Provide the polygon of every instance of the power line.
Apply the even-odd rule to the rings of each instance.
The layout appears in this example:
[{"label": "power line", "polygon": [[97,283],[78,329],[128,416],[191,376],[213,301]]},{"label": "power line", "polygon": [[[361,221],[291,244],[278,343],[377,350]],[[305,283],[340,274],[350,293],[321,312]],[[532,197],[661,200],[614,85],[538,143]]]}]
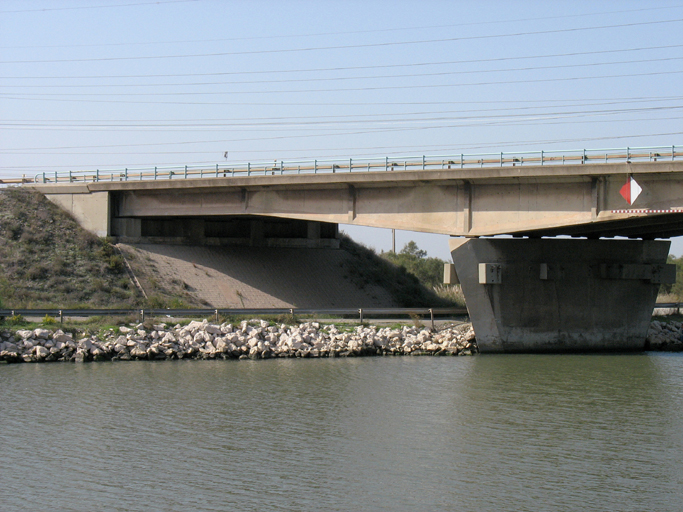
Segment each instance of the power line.
[{"label": "power line", "polygon": [[[411,30],[423,30],[497,24],[511,24],[530,21],[540,21],[556,19],[563,19],[611,14],[621,14],[637,12],[676,9],[683,6],[679,5],[641,8],[637,9],[610,11],[565,15],[485,21],[440,25],[383,28],[367,30],[352,30],[340,32],[329,32],[302,34],[283,34],[260,36],[191,40],[174,40],[143,42],[105,43],[66,45],[5,46],[0,48],[13,49],[61,48],[96,47],[127,46],[133,46],[163,44],[180,44],[226,42],[239,41],[299,38],[342,35],[393,32]],[[26,12],[54,10],[79,9],[83,7],[72,7],[74,8],[41,9],[18,11],[0,11],[0,14],[15,12]],[[110,7],[124,6],[145,5],[149,3],[114,5]],[[162,3],[173,3],[171,2],[152,2],[153,4]],[[198,0],[175,0],[178,2]]]},{"label": "power line", "polygon": [[[379,79],[425,77],[510,72],[578,68],[587,68],[600,66],[630,64],[666,62],[683,60],[683,57],[667,57],[665,58],[643,59],[638,60],[556,65],[542,66],[533,66],[484,70],[468,70],[444,71],[428,73],[360,76],[326,77],[311,78],[273,79],[268,80],[268,84],[279,83],[297,83]],[[262,80],[246,81],[199,82],[173,83],[98,84],[82,85],[56,84],[38,84],[0,85],[1,89],[10,89],[14,87],[29,88],[86,88],[117,87],[161,87],[227,85],[263,84]]]},{"label": "power line", "polygon": [[284,127],[293,128],[301,126],[313,126],[381,123],[379,124],[418,123],[434,121],[451,120],[455,121],[500,119],[507,120],[532,116],[536,119],[558,116],[567,116],[582,115],[599,116],[661,111],[669,111],[683,109],[683,105],[667,105],[663,106],[617,109],[573,111],[565,112],[550,112],[515,114],[475,115],[460,116],[453,118],[449,116],[426,117],[410,118],[406,117],[389,119],[373,119],[359,120],[355,118],[347,119],[305,120],[271,120],[255,119],[229,120],[221,122],[206,122],[180,123],[172,124],[165,121],[156,123],[130,125],[124,124],[107,124],[103,123],[49,125],[32,122],[0,121],[0,126],[16,128],[16,127],[40,129],[57,129],[62,130],[76,127],[81,130],[96,128],[179,128],[184,129],[196,127],[209,128],[229,127],[234,128],[255,127]]},{"label": "power line", "polygon": [[[262,136],[257,137],[225,139],[202,141],[182,141],[155,143],[117,144],[113,145],[40,148],[25,149],[34,153],[41,150],[48,150],[53,151],[63,149],[82,149],[90,147],[97,148],[131,147],[170,146],[216,143],[252,142],[256,141],[260,142],[274,140],[286,140],[317,137],[327,137],[331,135],[329,131],[323,132],[316,129],[315,133],[278,135],[266,137]],[[416,127],[402,127],[380,128],[338,132],[333,135],[358,135],[428,130],[450,128],[497,126],[510,126],[548,124],[557,124],[559,117],[543,120],[533,119],[522,122],[518,120],[491,121],[480,123],[473,123],[447,124]],[[627,121],[648,121],[655,120],[659,121],[673,119],[678,120],[680,116],[665,118],[648,118],[632,119]],[[5,154],[23,154],[16,152],[24,150],[5,150]],[[596,120],[592,123],[613,122],[613,120]],[[573,124],[580,121],[564,121],[559,124]],[[86,154],[102,154],[100,151]],[[118,150],[116,154],[124,154]],[[72,153],[59,153],[63,155]]]},{"label": "power line", "polygon": [[[573,143],[658,137],[683,135],[683,131],[672,132],[592,137],[554,139],[527,141],[504,141],[469,144],[465,146],[451,145],[429,145],[413,146],[416,152],[428,147],[433,151],[451,151],[457,154],[463,150],[470,152],[474,150],[494,148],[504,149],[509,146],[519,147],[532,146],[537,148],[543,144]],[[283,149],[271,150],[279,153],[297,151],[335,151],[344,150],[347,152],[336,155],[326,155],[325,158],[348,157],[352,151],[372,151],[396,149],[405,150],[411,146],[373,146],[375,147],[345,148],[331,148],[297,149],[291,150]],[[29,169],[33,170],[46,169],[73,169],[77,167],[94,169],[99,168],[106,171],[105,166],[92,164],[79,166],[69,165],[29,166],[12,166],[0,167],[0,170],[6,170]],[[127,163],[128,167],[147,165],[185,165],[186,162],[165,162],[153,161],[147,162]],[[294,160],[321,158],[320,154],[301,154],[289,158]],[[213,165],[217,163],[225,164],[216,160],[195,162],[191,165]],[[268,154],[267,150],[238,151],[238,150],[234,153],[251,153]],[[375,152],[367,155],[355,154],[356,158],[377,156]],[[267,161],[272,160],[272,158],[264,157],[260,160]]]},{"label": "power line", "polygon": [[[67,96],[180,96],[239,94],[288,94],[334,92],[345,92],[408,89],[423,89],[448,88],[474,86],[561,82],[590,80],[612,78],[622,78],[644,76],[656,76],[678,74],[683,73],[683,70],[672,70],[641,73],[635,73],[611,75],[597,75],[581,77],[569,77],[516,80],[446,84],[389,85],[346,88],[316,89],[282,90],[217,91],[184,92],[122,93],[115,92],[97,93],[8,93],[0,92],[0,97],[7,99],[32,99],[38,96],[50,96],[54,98],[43,99],[54,100]],[[9,96],[12,94],[20,94],[21,97]]]},{"label": "power line", "polygon": [[93,5],[66,7],[39,8],[33,9],[9,10],[0,10],[0,15],[5,14],[10,14],[34,12],[43,12],[90,9],[89,10],[105,8],[127,7],[140,6],[149,6],[163,4],[194,2],[199,0],[159,0],[161,1],[143,2],[123,4]]},{"label": "power line", "polygon": [[371,69],[385,69],[411,67],[454,65],[473,63],[499,62],[506,61],[537,59],[570,57],[655,50],[681,48],[683,44],[669,45],[620,49],[562,53],[514,57],[498,57],[494,58],[412,63],[337,67],[297,69],[291,69],[217,72],[207,73],[162,74],[128,75],[88,75],[56,76],[0,76],[0,80],[30,79],[92,79],[115,78],[165,78],[211,76],[253,75],[264,74],[268,75],[279,74],[343,71]]},{"label": "power line", "polygon": [[[329,121],[334,121],[338,119],[382,117],[393,118],[400,116],[439,114],[454,114],[488,112],[496,112],[501,115],[508,111],[525,111],[543,108],[558,108],[615,105],[638,103],[650,103],[683,99],[683,96],[669,96],[671,97],[635,98],[615,98],[608,101],[595,99],[583,100],[562,100],[566,103],[539,106],[535,105],[516,107],[504,107],[469,109],[426,111],[396,112],[377,114],[354,114],[332,115],[298,116],[280,116],[237,118],[205,118],[183,119],[114,119],[105,121],[100,119],[42,119],[38,120],[6,119],[0,123],[52,123],[56,126],[62,126],[55,123],[137,123],[141,122],[150,123],[173,123],[179,126],[188,126],[181,123],[208,122],[221,122],[230,123],[238,121],[267,121],[325,119]],[[540,100],[544,103],[550,103],[554,100]],[[449,103],[464,103],[471,104],[471,102],[445,102]],[[584,101],[584,103],[576,103],[576,101]]]},{"label": "power line", "polygon": [[221,52],[188,54],[144,56],[130,57],[101,57],[74,59],[26,60],[0,61],[0,64],[54,63],[75,62],[95,62],[133,60],[149,60],[209,57],[244,55],[289,53],[317,51],[389,47],[396,46],[453,42],[487,39],[515,37],[575,32],[616,28],[626,28],[638,26],[680,23],[683,19],[674,19],[672,20],[663,20],[607,25],[538,31],[520,32],[505,34],[470,36],[422,40],[373,43],[309,47],[289,49],[255,50],[235,52]]}]

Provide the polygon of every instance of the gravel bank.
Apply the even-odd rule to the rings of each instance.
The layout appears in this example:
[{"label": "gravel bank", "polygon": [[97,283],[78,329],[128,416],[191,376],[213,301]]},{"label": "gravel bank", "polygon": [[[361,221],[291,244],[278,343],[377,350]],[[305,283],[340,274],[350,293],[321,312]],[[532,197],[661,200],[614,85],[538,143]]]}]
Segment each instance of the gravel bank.
[{"label": "gravel bank", "polygon": [[274,326],[263,320],[242,321],[239,325],[226,324],[211,324],[206,320],[191,322],[187,325],[170,327],[160,324],[147,329],[142,325],[118,328],[119,333],[112,330],[100,336],[86,336],[39,328],[32,330],[2,331],[0,346],[0,361],[11,363],[65,361],[77,362],[119,360],[212,359],[262,359],[280,357],[342,357],[382,355],[472,355],[478,352],[471,323],[448,326],[433,332],[428,328],[404,327],[397,329],[360,326],[351,331],[338,329],[335,325],[322,326],[316,322],[303,323],[297,326]]}]

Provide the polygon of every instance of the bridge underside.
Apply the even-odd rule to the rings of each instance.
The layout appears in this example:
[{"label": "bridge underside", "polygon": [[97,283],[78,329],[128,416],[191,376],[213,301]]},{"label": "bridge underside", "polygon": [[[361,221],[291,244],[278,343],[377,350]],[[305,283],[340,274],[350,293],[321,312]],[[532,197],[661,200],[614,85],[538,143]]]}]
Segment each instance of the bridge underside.
[{"label": "bridge underside", "polygon": [[312,221],[253,216],[224,216],[194,217],[164,217],[124,218],[116,217],[111,220],[110,234],[122,243],[159,243],[185,245],[208,245],[219,246],[236,245],[256,247],[325,248],[339,248],[338,225]]}]

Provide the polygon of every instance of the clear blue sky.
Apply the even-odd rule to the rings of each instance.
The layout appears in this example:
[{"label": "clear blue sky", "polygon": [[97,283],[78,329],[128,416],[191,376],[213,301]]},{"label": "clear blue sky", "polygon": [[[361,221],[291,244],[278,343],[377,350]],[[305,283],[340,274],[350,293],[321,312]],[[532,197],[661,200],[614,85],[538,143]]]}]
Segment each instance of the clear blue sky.
[{"label": "clear blue sky", "polygon": [[[310,158],[450,154],[489,151],[624,147],[683,144],[683,2],[378,1],[198,1],[102,0],[80,1],[4,0],[0,5],[0,176],[6,177],[45,171],[197,163],[211,164],[233,162]],[[397,233],[398,248],[412,238],[431,255],[448,258],[446,236]],[[342,226],[357,239],[379,250],[391,249],[391,231]],[[673,253],[683,254],[683,243],[675,241]]]}]

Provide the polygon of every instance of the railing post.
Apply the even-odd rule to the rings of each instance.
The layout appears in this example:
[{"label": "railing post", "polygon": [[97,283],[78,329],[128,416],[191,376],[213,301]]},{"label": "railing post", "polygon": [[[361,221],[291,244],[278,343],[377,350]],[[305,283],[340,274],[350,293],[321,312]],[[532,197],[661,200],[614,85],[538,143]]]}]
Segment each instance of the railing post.
[{"label": "railing post", "polygon": [[73,181],[72,176],[72,172],[73,171],[69,170],[69,182],[71,183]]},{"label": "railing post", "polygon": [[[541,161],[541,165],[544,165],[544,152],[542,149],[540,153]],[[564,162],[564,154],[563,156],[563,164]]]},{"label": "railing post", "polygon": [[586,160],[586,149],[583,150],[582,160],[582,164],[585,164]]},{"label": "railing post", "polygon": [[144,309],[142,309],[141,308],[140,313],[141,322],[144,322],[145,318],[145,316]]},{"label": "railing post", "polygon": [[352,158],[350,158],[349,161],[349,172],[352,172]]},{"label": "railing post", "polygon": [[460,167],[463,168],[464,168],[464,156],[461,152],[460,159]]},{"label": "railing post", "polygon": [[422,157],[422,170],[425,170],[426,168],[426,158],[424,154]]},{"label": "railing post", "polygon": [[217,324],[218,322],[218,309],[215,309],[215,320]]},{"label": "railing post", "polygon": [[96,172],[96,181],[99,182],[99,169],[97,169]]},{"label": "railing post", "polygon": [[215,173],[216,172],[215,176],[217,179],[219,171],[218,166],[218,164],[216,164],[216,169]]},{"label": "railing post", "polygon": [[317,160],[318,159],[314,160],[314,174],[317,174]]},{"label": "railing post", "polygon": [[500,157],[500,166],[503,167],[503,152],[501,152]]},{"label": "railing post", "polygon": [[434,318],[434,314],[433,309],[429,309],[430,316],[431,320],[431,328],[433,332],[435,329]]},{"label": "railing post", "polygon": [[675,157],[675,145],[672,145],[672,161],[674,161]]},{"label": "railing post", "polygon": [[359,310],[360,322],[362,325],[363,321],[363,312],[362,308],[359,308],[358,312]]},{"label": "railing post", "polygon": [[282,176],[284,173],[284,163],[282,160],[280,163],[280,172]]},{"label": "railing post", "polygon": [[184,179],[187,179],[187,165],[185,165],[184,168]]},{"label": "railing post", "polygon": [[155,166],[154,169],[154,180],[157,180],[157,166]]},{"label": "railing post", "polygon": [[129,169],[125,168],[124,175],[124,181],[128,181],[128,170]]},{"label": "railing post", "polygon": [[44,171],[42,174],[42,182],[45,183],[46,181],[46,174]]},{"label": "railing post", "polygon": [[247,169],[248,175],[249,177],[251,172],[250,164],[249,162],[247,165]]},{"label": "railing post", "polygon": [[385,171],[388,171],[388,157],[385,157]]},{"label": "railing post", "polygon": [[63,324],[63,311],[61,310],[59,310],[60,324]]},{"label": "railing post", "polygon": [[629,147],[625,148],[627,149],[627,162],[630,162],[630,149]]}]

